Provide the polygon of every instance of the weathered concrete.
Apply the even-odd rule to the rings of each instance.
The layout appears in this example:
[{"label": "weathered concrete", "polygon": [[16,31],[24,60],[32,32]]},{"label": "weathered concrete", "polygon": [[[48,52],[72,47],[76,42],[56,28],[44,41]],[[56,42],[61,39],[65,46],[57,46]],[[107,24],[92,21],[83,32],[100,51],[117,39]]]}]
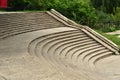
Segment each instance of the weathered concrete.
[{"label": "weathered concrete", "polygon": [[[62,21],[62,19],[54,15],[54,18],[53,16],[46,13],[42,13],[36,12],[38,13],[13,13],[5,15],[4,14],[0,15],[1,19],[0,20],[0,70],[0,80],[119,80],[120,78],[119,74],[120,60],[119,61],[120,56],[114,54],[114,51],[117,51],[117,46],[113,45],[108,41],[106,40],[102,41],[102,37],[98,38],[100,36],[94,33],[89,33],[93,31],[86,31],[88,30],[81,27],[78,29],[74,24],[73,26],[69,24],[65,21]],[[108,45],[109,42],[112,45]]]}]

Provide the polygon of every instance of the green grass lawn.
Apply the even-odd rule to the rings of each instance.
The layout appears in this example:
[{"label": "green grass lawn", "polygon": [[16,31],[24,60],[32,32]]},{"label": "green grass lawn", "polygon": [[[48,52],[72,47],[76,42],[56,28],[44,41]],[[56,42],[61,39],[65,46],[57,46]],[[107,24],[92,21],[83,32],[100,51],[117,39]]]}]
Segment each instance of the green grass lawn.
[{"label": "green grass lawn", "polygon": [[102,35],[107,38],[113,42],[117,45],[118,45],[119,49],[120,47],[120,38],[116,37],[119,35],[109,35],[97,30],[94,31],[96,31]]}]

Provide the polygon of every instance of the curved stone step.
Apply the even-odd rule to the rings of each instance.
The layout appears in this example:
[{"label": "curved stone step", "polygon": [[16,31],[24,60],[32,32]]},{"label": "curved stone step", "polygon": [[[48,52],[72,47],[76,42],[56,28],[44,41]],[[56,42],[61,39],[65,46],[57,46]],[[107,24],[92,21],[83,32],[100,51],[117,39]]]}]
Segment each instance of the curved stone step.
[{"label": "curved stone step", "polygon": [[[49,43],[49,40],[51,41],[53,41],[54,39],[58,39],[58,38],[56,38],[58,36],[57,34],[56,36],[48,37],[48,38],[44,37],[45,39],[44,39],[37,43],[36,46],[39,46],[38,50],[39,49],[40,52],[42,51],[42,49],[44,50],[45,48],[43,49],[43,48],[47,43]],[[67,35],[68,33],[65,34],[65,33],[64,34],[61,34],[61,35],[59,34],[59,37],[61,39],[66,37],[67,38],[71,37],[69,35]],[[37,48],[35,47],[35,51],[38,51],[36,50]],[[43,53],[41,53],[43,57],[44,56]],[[36,54],[37,57],[39,54]],[[53,39],[51,40],[51,38]],[[47,46],[47,47],[50,48]],[[71,36],[72,37],[72,36]],[[49,39],[48,39],[49,38]],[[36,53],[36,52],[35,52]]]},{"label": "curved stone step", "polygon": [[[57,65],[61,63],[61,59],[58,60],[57,59],[55,59],[56,57],[54,57],[52,56],[52,58],[53,60],[51,60],[51,57],[49,55],[45,55],[45,57],[47,58],[47,60],[50,60],[46,62],[49,62],[52,66],[57,66],[58,67],[59,65]],[[36,46],[39,42],[47,38],[46,37],[49,38],[47,37],[48,35],[46,37],[40,37],[40,38],[38,38],[30,43],[29,46],[30,49],[29,50],[31,50],[31,48],[33,49],[34,48],[35,49],[35,47],[37,48],[37,47],[39,47],[39,46]],[[34,53],[37,52],[36,54],[38,54],[39,56],[37,56],[41,58],[41,56],[39,54],[41,53],[38,53],[41,52],[39,51],[39,48],[35,50],[38,50],[38,51],[33,51]],[[49,37],[53,37],[54,38],[54,36],[58,36],[58,34],[55,33],[51,33],[56,35],[52,35],[50,34],[50,36]],[[65,34],[65,32],[66,32],[66,34],[68,34],[67,32],[69,31],[63,31],[63,33],[61,35],[63,35],[63,33]],[[66,67],[66,65],[63,64],[61,64],[61,66],[63,65],[64,66]],[[61,32],[58,32],[61,33]],[[45,38],[43,39],[43,38]],[[63,59],[62,60],[63,61]],[[59,34],[60,35],[60,34]],[[44,35],[45,36],[45,35]],[[30,51],[31,52],[31,51]],[[46,59],[45,59],[46,60]],[[56,64],[55,64],[56,63]]]},{"label": "curved stone step", "polygon": [[91,39],[87,37],[80,38],[79,36],[79,38],[70,40],[62,43],[60,45],[56,46],[54,47],[56,47],[54,51],[54,54],[58,54],[56,55],[60,54],[60,53],[64,48],[72,46],[83,43],[87,41],[90,41]]},{"label": "curved stone step", "polygon": [[90,55],[91,57],[92,54],[96,54],[96,53],[105,49],[105,50],[109,50],[102,46],[98,47],[97,47],[93,49],[92,48],[89,52],[89,50],[84,52],[87,54],[85,54],[83,53],[82,57],[83,55],[83,61],[84,61],[86,57]]},{"label": "curved stone step", "polygon": [[[47,42],[45,46],[47,46],[47,48],[44,47],[45,51],[42,53],[46,53],[47,56],[54,56],[54,53],[53,53],[55,49],[53,46],[54,44],[59,42],[60,41],[66,40],[66,39],[62,39],[64,40],[61,39],[53,42],[50,42],[48,45]],[[51,52],[50,49],[53,49]],[[70,40],[72,38],[71,36]],[[67,41],[68,40],[69,40],[68,38]],[[59,43],[58,45],[60,45]],[[59,57],[61,57],[60,55]]]},{"label": "curved stone step", "polygon": [[[40,48],[39,48],[40,49]],[[39,52],[39,51],[38,51]],[[47,55],[48,56],[48,55]],[[48,57],[47,57],[48,58]]]},{"label": "curved stone step", "polygon": [[[56,61],[55,58],[52,57],[53,60],[50,62],[54,62],[53,66],[54,65],[58,65],[58,68],[60,63],[58,62],[61,60]],[[62,61],[61,65],[63,69],[64,67],[66,70],[65,66],[66,68],[66,63],[65,65]],[[50,60],[50,56],[46,55],[48,60]],[[67,69],[69,67],[68,65]],[[39,51],[38,50],[38,52],[39,52]],[[56,62],[56,63],[55,64],[55,62]],[[60,67],[60,69],[61,69],[61,68]]]},{"label": "curved stone step", "polygon": [[[46,55],[44,55],[45,57],[45,61],[46,59],[50,61],[47,61],[53,66],[58,66],[56,67],[60,66],[58,64],[62,61],[58,60],[60,61],[56,61],[56,60],[53,56],[52,58],[53,60],[50,59],[50,56]],[[38,51],[34,51],[38,53],[36,54],[41,54],[38,52],[40,52],[39,49],[40,48],[37,49]],[[38,45],[36,48],[39,47]],[[41,58],[42,57],[38,56],[39,57]],[[61,65],[63,65],[62,63]]]},{"label": "curved stone step", "polygon": [[[36,53],[33,50],[35,50],[35,47],[40,42],[44,40],[46,40],[50,38],[53,38],[59,36],[67,35],[71,33],[75,33],[76,32],[76,30],[64,31],[63,32],[53,33],[48,35],[44,35],[44,36],[42,36],[35,39],[30,42],[28,46],[28,51],[31,55],[32,53]],[[46,39],[46,38],[48,38]]]},{"label": "curved stone step", "polygon": [[[56,49],[57,48],[62,45],[62,46],[70,45],[74,43],[74,44],[79,44],[80,42],[83,42],[83,41],[80,41],[80,38],[82,38],[82,37],[87,37],[83,35],[83,36],[74,36],[74,37],[72,37],[70,39],[69,38],[60,39],[50,43],[51,44],[50,48],[48,49],[49,52],[51,50],[53,53]],[[89,40],[90,40],[90,39]],[[88,40],[87,40],[88,41]],[[52,50],[51,50],[52,49]]]},{"label": "curved stone step", "polygon": [[12,29],[1,32],[0,33],[1,33],[0,36],[2,38],[4,38],[16,35],[28,32],[39,30],[45,29],[49,29],[49,27],[47,28],[48,27],[43,28],[45,27],[38,29],[40,28],[35,27],[37,28],[32,27],[34,28],[29,29],[29,27],[27,28],[23,28],[19,29],[21,28],[17,29],[12,30],[14,29]]},{"label": "curved stone step", "polygon": [[[42,41],[42,44],[40,44],[41,42],[38,43],[39,47],[40,45],[42,49],[41,48],[42,52],[42,54],[47,53],[49,48],[50,48],[50,46],[54,44],[54,42],[55,41],[59,40],[60,39],[65,39],[63,40],[70,39],[73,37],[74,39],[75,37],[80,35],[79,34],[77,35],[72,36],[74,35],[68,35],[70,36],[66,35],[65,37],[65,35],[61,37],[61,36],[58,38],[54,38],[47,40],[49,39]],[[53,42],[53,44],[51,44],[52,42]]]},{"label": "curved stone step", "polygon": [[93,41],[89,41],[91,42],[86,42],[76,45],[68,47],[67,46],[64,50],[63,49],[61,53],[65,53],[64,56],[67,56],[71,54],[69,53],[74,53],[74,51],[78,50],[80,48],[81,49],[82,48],[83,49],[88,47],[94,44],[96,42]]},{"label": "curved stone step", "polygon": [[[48,44],[47,42],[45,46],[47,46],[47,48],[44,47],[43,49],[46,51],[42,53],[44,53],[47,57],[47,58],[51,56],[52,56],[52,60],[53,58],[54,55],[51,55],[49,51],[50,47],[51,47],[51,43],[57,43],[58,42],[54,41],[52,42],[52,41]],[[52,46],[53,51],[51,51],[51,53],[55,50]],[[55,62],[54,61],[54,60],[51,61]],[[65,38],[65,40],[66,40],[66,39]],[[58,39],[58,41],[59,41],[59,40]],[[52,45],[53,45],[54,44],[52,44]],[[45,53],[46,53],[47,54],[45,54]],[[60,57],[60,56],[59,55],[59,57]]]},{"label": "curved stone step", "polygon": [[[19,57],[22,61],[19,61],[19,59],[12,59],[11,61],[7,60],[10,59],[7,57],[14,58],[10,55],[6,55],[6,61],[4,59],[2,55],[1,54],[1,59],[2,57],[4,61],[0,61],[2,63],[7,62],[3,65],[3,68],[5,64],[5,70],[6,71],[2,70],[3,74],[5,74],[5,79],[10,79],[12,80],[14,78],[10,78],[11,76],[15,78],[16,79],[20,79],[18,70],[21,70],[25,68],[25,70],[21,71],[20,72],[23,78],[22,79],[28,79],[26,78],[31,76],[31,78],[28,78],[29,79],[49,79],[54,80],[58,79],[73,80],[111,80],[104,74],[104,70],[102,75],[96,68],[96,63],[105,58],[112,55],[114,53],[109,50],[110,47],[105,47],[106,45],[101,43],[103,42],[101,40],[100,43],[98,38],[94,38],[97,37],[90,32],[89,30],[88,34],[86,28],[80,27],[79,29],[77,28],[73,28],[76,26],[70,22],[66,20],[66,22],[68,25],[61,22],[57,19],[52,16],[48,15],[48,13],[26,13],[24,14],[6,14],[0,15],[1,19],[0,20],[0,37],[1,41],[8,40],[18,40],[19,44],[20,50],[24,48],[21,48],[27,46],[23,49],[28,49],[28,54],[27,54],[27,50],[22,50],[26,52],[21,51],[22,55],[24,56],[24,52],[27,55],[25,57]],[[14,45],[10,48],[5,43],[5,46],[1,47],[0,51],[1,49],[2,51],[4,47],[7,47],[5,51],[3,52],[6,52],[9,48],[12,52],[12,48],[18,44],[12,44]],[[35,30],[40,30],[40,34],[33,34],[35,33],[30,31],[37,31]],[[48,70],[46,70],[42,72],[43,65],[46,66]],[[53,15],[58,18],[62,21],[61,17],[55,14]],[[13,75],[9,75],[9,74],[6,69],[7,69],[11,70],[9,72]],[[13,38],[7,38],[13,35],[17,35],[18,36],[11,37]],[[8,41],[8,45],[12,43],[14,43],[14,41],[10,41],[9,43]],[[21,64],[19,68],[17,68],[17,64]],[[23,72],[27,70],[27,71],[24,76]],[[25,34],[25,35],[21,33],[25,33],[27,32],[32,32]],[[15,62],[14,67],[11,62]],[[15,53],[18,49],[15,48],[16,51],[12,53],[11,54]],[[54,29],[59,27],[63,29]],[[19,40],[23,38],[25,41]],[[34,66],[34,69],[30,68]],[[45,75],[43,77],[42,74],[44,74]],[[22,35],[18,35],[17,34],[21,34],[22,34]],[[45,73],[46,73],[48,74],[46,76]],[[59,78],[59,77],[63,77],[64,78]],[[50,31],[49,33],[49,29],[51,29]],[[24,43],[20,45],[20,43]],[[16,73],[14,72],[16,69]],[[71,29],[67,29],[70,28],[71,26]],[[14,77],[18,76],[17,78]],[[36,78],[32,78],[32,77],[35,77]],[[8,39],[4,39],[4,38],[6,38]],[[2,42],[2,45],[4,45]],[[8,77],[6,77],[6,76],[10,76]],[[35,61],[32,60],[37,60]],[[23,62],[26,61],[25,63]],[[41,64],[38,63],[40,62]],[[1,80],[1,75],[0,78]],[[25,46],[24,45],[25,42]]]},{"label": "curved stone step", "polygon": [[[83,60],[82,62],[84,55],[82,54],[87,54],[88,51],[89,53],[89,51],[94,49],[99,48],[102,46],[96,43],[92,43],[92,44],[85,45],[85,46],[77,49],[72,52],[71,59],[75,61],[80,63],[81,61],[83,64]],[[82,57],[82,55],[83,55],[83,56]]]},{"label": "curved stone step", "polygon": [[[0,32],[0,34],[3,36],[0,38],[5,38],[11,36],[28,32],[39,30],[43,29],[47,29],[59,27],[65,27],[65,25],[59,22],[55,19],[51,17],[51,16],[46,13],[42,12],[44,13],[27,13],[21,14],[23,13],[17,14],[19,13],[7,14],[0,14],[1,19],[0,20],[0,30],[2,30],[2,32]],[[46,17],[48,18],[43,18]]]},{"label": "curved stone step", "polygon": [[106,52],[110,50],[107,49],[100,49],[100,50],[94,53],[91,53],[89,56],[89,54],[84,57],[84,59],[86,62],[92,59],[92,58],[97,56],[98,55],[104,54]]},{"label": "curved stone step", "polygon": [[[88,65],[89,63],[89,61],[93,58],[97,56],[105,53],[109,51],[110,50],[103,48],[105,47],[99,47],[99,48],[92,50],[86,55],[83,56],[82,60],[85,65]],[[88,67],[89,67],[90,66],[88,66]]]},{"label": "curved stone step", "polygon": [[99,55],[90,59],[89,62],[91,65],[95,65],[96,63],[97,62],[102,59],[113,55],[113,52],[109,51],[106,52],[106,53]]}]

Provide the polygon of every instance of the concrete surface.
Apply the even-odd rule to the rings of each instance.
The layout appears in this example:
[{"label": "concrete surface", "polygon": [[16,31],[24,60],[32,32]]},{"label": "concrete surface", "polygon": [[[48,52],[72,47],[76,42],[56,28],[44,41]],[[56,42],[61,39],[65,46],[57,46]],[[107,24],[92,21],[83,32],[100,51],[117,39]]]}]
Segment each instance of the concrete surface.
[{"label": "concrete surface", "polygon": [[81,29],[71,28],[63,24],[59,21],[56,20],[45,13],[37,13],[33,14],[29,13],[25,14],[21,13],[21,15],[17,14],[13,15],[6,14],[8,15],[0,15],[1,19],[0,20],[0,80],[120,80],[120,56],[118,55],[114,55],[114,52],[97,41],[90,36]]}]

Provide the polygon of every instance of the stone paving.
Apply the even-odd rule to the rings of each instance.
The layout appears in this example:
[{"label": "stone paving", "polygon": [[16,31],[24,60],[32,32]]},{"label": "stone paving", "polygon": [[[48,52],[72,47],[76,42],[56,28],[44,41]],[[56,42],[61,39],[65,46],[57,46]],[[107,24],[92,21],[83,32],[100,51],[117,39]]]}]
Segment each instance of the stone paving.
[{"label": "stone paving", "polygon": [[17,13],[13,13],[9,14],[9,13],[0,14],[0,80],[120,80],[120,68],[119,70],[120,64],[120,56],[115,54],[119,54],[119,48],[113,43],[103,37],[89,28],[85,26],[80,26],[68,19],[63,16],[59,13],[53,10],[54,11],[42,12],[37,12]]}]

